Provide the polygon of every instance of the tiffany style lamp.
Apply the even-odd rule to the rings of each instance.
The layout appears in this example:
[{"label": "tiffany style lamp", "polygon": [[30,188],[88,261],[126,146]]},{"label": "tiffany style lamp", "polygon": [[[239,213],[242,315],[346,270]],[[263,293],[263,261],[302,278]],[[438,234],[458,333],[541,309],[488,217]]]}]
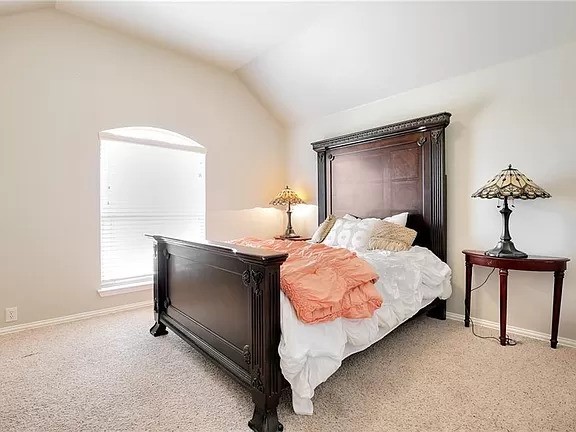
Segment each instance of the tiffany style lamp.
[{"label": "tiffany style lamp", "polygon": [[540,198],[550,198],[551,195],[533,182],[522,173],[509,164],[508,168],[503,170],[472,195],[473,198],[484,198],[491,199],[496,198],[504,201],[500,211],[503,219],[503,230],[499,241],[495,248],[485,252],[487,256],[514,258],[526,258],[527,254],[521,251],[517,250],[514,244],[511,240],[509,229],[509,221],[512,210],[508,207],[509,200],[518,199],[526,200]]},{"label": "tiffany style lamp", "polygon": [[277,205],[288,206],[287,210],[288,220],[287,227],[285,233],[280,237],[287,238],[299,238],[300,236],[295,233],[292,227],[291,220],[291,205],[296,204],[305,204],[305,202],[292,190],[287,186],[269,203],[272,205]]}]

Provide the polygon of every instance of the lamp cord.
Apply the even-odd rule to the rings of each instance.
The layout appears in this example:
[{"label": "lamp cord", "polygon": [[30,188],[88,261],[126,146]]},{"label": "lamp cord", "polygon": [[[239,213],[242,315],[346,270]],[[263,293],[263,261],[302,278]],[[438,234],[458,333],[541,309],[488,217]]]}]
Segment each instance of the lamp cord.
[{"label": "lamp cord", "polygon": [[[483,339],[494,339],[500,343],[500,339],[498,337],[490,336],[483,336],[476,333],[474,323],[470,316],[470,312],[465,302],[465,309],[466,313],[469,317],[469,322],[470,320],[472,334],[476,337]],[[477,290],[485,285],[496,269],[497,268],[493,268],[493,269],[488,275],[482,283],[478,286],[472,289],[471,288],[471,292]],[[506,336],[506,345],[511,346],[515,346],[517,343],[517,341],[509,337],[508,333]]]}]

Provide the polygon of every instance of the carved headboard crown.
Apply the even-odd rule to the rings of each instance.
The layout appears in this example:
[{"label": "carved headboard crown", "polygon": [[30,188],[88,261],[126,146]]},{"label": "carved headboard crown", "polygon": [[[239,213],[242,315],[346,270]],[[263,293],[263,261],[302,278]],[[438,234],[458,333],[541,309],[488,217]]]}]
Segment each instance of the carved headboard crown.
[{"label": "carved headboard crown", "polygon": [[428,247],[442,260],[446,261],[446,193],[445,158],[445,128],[449,125],[451,114],[445,112],[315,142],[311,145],[317,153],[318,171],[318,216],[321,223],[330,213],[339,216],[348,213],[361,217],[385,217],[405,211],[409,212],[408,226],[417,230],[418,234],[415,244]]}]

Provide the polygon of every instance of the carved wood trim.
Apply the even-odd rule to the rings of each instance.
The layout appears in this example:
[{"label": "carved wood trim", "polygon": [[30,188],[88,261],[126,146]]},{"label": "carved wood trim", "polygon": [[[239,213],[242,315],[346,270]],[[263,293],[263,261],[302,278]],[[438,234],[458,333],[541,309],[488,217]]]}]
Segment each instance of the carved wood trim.
[{"label": "carved wood trim", "polygon": [[262,293],[261,283],[263,278],[263,273],[260,271],[256,271],[258,270],[251,269],[251,273],[252,287],[254,294],[258,296]]},{"label": "carved wood trim", "polygon": [[282,383],[278,350],[281,332],[280,325],[280,265],[272,267],[250,266],[250,286],[252,290],[251,304],[252,326],[252,342],[249,353],[251,363],[252,388],[256,391],[265,399],[279,397]]},{"label": "carved wood trim", "polygon": [[315,151],[322,149],[336,148],[341,146],[386,138],[400,134],[418,131],[424,131],[440,127],[444,128],[449,125],[451,114],[444,112],[436,114],[396,123],[384,126],[353,133],[312,143],[312,146]]},{"label": "carved wood trim", "polygon": [[264,392],[264,386],[261,378],[261,369],[258,365],[257,367],[256,365],[254,375],[251,383],[254,388],[261,392]]},{"label": "carved wood trim", "polygon": [[263,279],[263,275],[261,271],[255,270],[251,268],[246,270],[242,274],[242,281],[244,286],[252,288],[255,295],[260,295],[262,292],[261,283]]},{"label": "carved wood trim", "polygon": [[250,272],[247,268],[242,274],[242,281],[244,286],[249,287],[251,282],[250,273]]},{"label": "carved wood trim", "polygon": [[154,259],[154,285],[153,289],[154,293],[154,309],[156,317],[156,321],[158,322],[158,315],[166,310],[170,303],[167,295],[168,273],[168,259],[170,255],[167,249],[167,244],[155,241],[154,248],[155,246],[155,256],[157,257],[161,254],[165,259]]},{"label": "carved wood trim", "polygon": [[431,200],[430,205],[431,209],[430,218],[430,233],[431,249],[441,260],[446,261],[446,224],[447,220],[446,197],[447,192],[445,166],[445,157],[444,128],[431,130],[432,149],[430,153],[431,175]]},{"label": "carved wood trim", "polygon": [[245,345],[243,348],[243,354],[244,360],[246,364],[251,365],[251,354],[249,345]]},{"label": "carved wood trim", "polygon": [[321,223],[325,220],[327,216],[326,211],[327,207],[326,198],[326,175],[319,175],[326,172],[326,160],[325,162],[326,150],[318,150],[317,162],[318,176],[318,188],[319,192],[318,197],[318,215],[319,223]]},{"label": "carved wood trim", "polygon": [[158,243],[155,239],[153,245],[154,251],[153,272],[153,288],[154,298],[153,307],[155,315],[156,321],[158,323],[159,302],[158,287],[159,282],[158,261]]},{"label": "carved wood trim", "polygon": [[432,142],[433,144],[437,144],[440,136],[443,131],[443,129],[439,129],[437,130],[432,130],[431,133]]},{"label": "carved wood trim", "polygon": [[269,322],[270,326],[269,332],[269,339],[273,350],[269,353],[270,359],[267,372],[270,376],[269,381],[272,395],[279,395],[282,389],[282,378],[280,366],[280,357],[278,351],[281,336],[280,297],[280,265],[277,268],[269,269],[267,274],[269,290],[269,310],[272,318]]}]

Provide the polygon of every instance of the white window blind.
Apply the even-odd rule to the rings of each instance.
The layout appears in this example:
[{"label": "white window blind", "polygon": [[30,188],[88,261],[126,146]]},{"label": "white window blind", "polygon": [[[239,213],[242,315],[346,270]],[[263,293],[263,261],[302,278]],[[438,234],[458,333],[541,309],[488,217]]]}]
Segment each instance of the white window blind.
[{"label": "white window blind", "polygon": [[137,143],[137,139],[126,140],[107,138],[101,140],[101,278],[103,287],[151,282],[153,271],[153,243],[143,234],[156,234],[185,239],[205,239],[205,156],[203,147],[172,145],[162,146],[155,135],[154,142],[148,141],[146,145]]}]

